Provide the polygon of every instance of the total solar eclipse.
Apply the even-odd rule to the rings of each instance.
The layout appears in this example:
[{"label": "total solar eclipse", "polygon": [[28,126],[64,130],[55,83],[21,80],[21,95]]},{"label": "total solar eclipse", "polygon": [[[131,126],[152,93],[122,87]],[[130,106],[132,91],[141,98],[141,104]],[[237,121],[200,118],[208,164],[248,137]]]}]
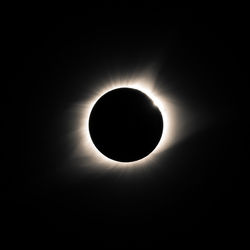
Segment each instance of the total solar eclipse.
[{"label": "total solar eclipse", "polygon": [[157,146],[162,136],[163,130],[163,118],[159,109],[146,94],[136,89],[130,88],[117,88],[106,93],[99,98],[91,110],[88,123],[90,136],[93,143],[98,150],[104,155],[110,159],[120,162],[131,162],[139,160],[150,154]]}]

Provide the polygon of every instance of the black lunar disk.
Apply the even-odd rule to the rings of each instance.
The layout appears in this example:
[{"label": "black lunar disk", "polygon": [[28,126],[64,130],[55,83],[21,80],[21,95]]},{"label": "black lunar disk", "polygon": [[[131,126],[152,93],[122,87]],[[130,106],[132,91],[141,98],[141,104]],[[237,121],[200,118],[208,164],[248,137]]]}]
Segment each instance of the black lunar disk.
[{"label": "black lunar disk", "polygon": [[121,162],[129,162],[138,160],[143,158],[150,154],[155,148],[159,142],[162,135],[163,127],[163,120],[160,110],[155,106],[150,98],[142,92],[138,90],[130,88],[118,88],[104,94],[95,104],[90,114],[89,123],[89,128],[91,139],[98,150],[108,158]]}]

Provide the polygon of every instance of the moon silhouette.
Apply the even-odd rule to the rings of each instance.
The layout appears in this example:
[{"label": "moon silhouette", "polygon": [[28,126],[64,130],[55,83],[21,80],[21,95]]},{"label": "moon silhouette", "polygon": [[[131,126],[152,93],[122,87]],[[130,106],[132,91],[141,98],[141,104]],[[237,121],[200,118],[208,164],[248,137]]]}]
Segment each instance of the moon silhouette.
[{"label": "moon silhouette", "polygon": [[94,145],[102,154],[111,159],[120,162],[131,162],[139,160],[147,156],[155,149],[161,138],[163,130],[163,120],[162,115],[159,109],[147,95],[137,89],[127,88],[117,88],[106,93],[97,100],[91,111],[89,118],[89,130],[90,136]]}]

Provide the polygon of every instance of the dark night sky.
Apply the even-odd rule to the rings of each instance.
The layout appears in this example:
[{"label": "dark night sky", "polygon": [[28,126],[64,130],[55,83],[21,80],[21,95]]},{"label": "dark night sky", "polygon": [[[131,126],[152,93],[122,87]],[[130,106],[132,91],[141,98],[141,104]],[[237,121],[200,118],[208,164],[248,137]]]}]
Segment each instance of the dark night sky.
[{"label": "dark night sky", "polygon": [[[247,40],[247,13],[241,9],[171,9],[147,7],[136,8],[128,7],[105,10],[83,9],[83,16],[69,16],[30,14],[10,15],[4,29],[6,61],[11,97],[11,120],[18,131],[14,131],[22,138],[10,146],[21,151],[21,159],[12,155],[3,197],[6,210],[4,214],[4,225],[6,233],[42,234],[68,232],[82,232],[84,240],[91,239],[99,240],[114,237],[119,243],[133,237],[145,242],[155,239],[167,239],[169,233],[191,233],[200,237],[228,237],[243,232],[244,219],[242,174],[243,158],[247,149],[241,136],[243,128],[241,110],[244,105],[243,90],[247,80]],[[159,65],[159,77],[166,85],[180,102],[187,104],[191,111],[203,112],[212,118],[213,122],[177,143],[162,155],[158,163],[147,171],[121,175],[111,171],[88,173],[84,172],[77,176],[65,173],[64,169],[74,169],[74,163],[70,160],[72,145],[68,144],[66,136],[71,130],[68,112],[76,102],[80,102],[85,94],[89,96],[90,83],[114,74],[130,74],[153,63]],[[196,127],[205,122],[196,119]]]}]

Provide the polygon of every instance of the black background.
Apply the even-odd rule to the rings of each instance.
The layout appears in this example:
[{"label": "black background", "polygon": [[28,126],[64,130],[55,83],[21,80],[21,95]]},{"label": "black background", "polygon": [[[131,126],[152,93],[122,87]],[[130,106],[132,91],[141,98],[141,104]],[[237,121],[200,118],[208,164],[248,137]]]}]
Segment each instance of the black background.
[{"label": "black background", "polygon": [[[9,109],[7,126],[13,127],[14,139],[10,141],[11,156],[8,161],[8,173],[3,197],[5,210],[4,215],[4,230],[9,235],[54,234],[66,232],[80,232],[82,240],[111,240],[124,243],[131,239],[137,239],[142,244],[156,240],[166,240],[171,233],[192,233],[195,237],[211,239],[224,237],[244,237],[245,214],[243,188],[243,169],[246,165],[243,160],[247,147],[245,142],[247,134],[242,135],[244,123],[241,112],[244,106],[244,87],[247,81],[247,14],[244,8],[189,8],[185,9],[158,8],[151,6],[124,6],[117,8],[82,8],[82,16],[64,16],[53,13],[34,13],[22,12],[8,14],[3,25],[5,62],[10,97],[6,103]],[[63,168],[74,169],[74,162],[70,160],[72,145],[67,144],[66,136],[71,130],[68,112],[74,104],[83,100],[85,96],[92,96],[90,82],[108,75],[133,73],[150,63],[156,63],[160,65],[159,75],[162,82],[166,81],[166,88],[171,88],[177,99],[189,105],[206,111],[213,120],[213,124],[192,134],[169,149],[149,171],[120,174],[110,171],[90,173],[65,174]],[[14,151],[21,152],[21,157],[17,156]],[[197,127],[202,121],[197,120]]]}]

